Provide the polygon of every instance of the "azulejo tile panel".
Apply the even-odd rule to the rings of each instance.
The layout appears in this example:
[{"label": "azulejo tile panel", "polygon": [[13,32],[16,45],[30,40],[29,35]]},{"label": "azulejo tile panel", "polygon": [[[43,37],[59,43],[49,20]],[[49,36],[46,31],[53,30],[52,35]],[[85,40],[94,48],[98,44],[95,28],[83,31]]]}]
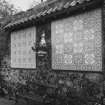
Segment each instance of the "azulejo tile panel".
[{"label": "azulejo tile panel", "polygon": [[30,27],[32,28],[29,28],[15,32],[12,32],[11,35],[11,67],[16,68],[36,68],[36,56],[34,52],[33,52],[31,48],[33,45],[33,44],[36,40],[36,28],[34,27]]},{"label": "azulejo tile panel", "polygon": [[51,28],[52,48],[52,67],[53,69],[70,70],[76,70],[95,71],[101,71],[102,69],[102,41],[101,16],[101,9],[96,9],[79,15],[71,16],[71,17],[60,20],[59,20],[52,22]]}]

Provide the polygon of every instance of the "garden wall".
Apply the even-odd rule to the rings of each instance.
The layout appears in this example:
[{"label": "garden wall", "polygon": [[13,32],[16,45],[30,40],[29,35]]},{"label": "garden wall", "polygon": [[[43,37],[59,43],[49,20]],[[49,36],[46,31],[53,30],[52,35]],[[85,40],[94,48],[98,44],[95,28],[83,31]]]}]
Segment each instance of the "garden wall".
[{"label": "garden wall", "polygon": [[[97,72],[80,72],[74,71],[76,72],[67,71],[61,70],[63,71],[57,70],[55,71],[51,69],[51,37],[49,33],[51,33],[50,25],[49,23],[47,24],[42,24],[42,25],[37,27],[37,42],[35,43],[39,44],[40,38],[40,36],[43,30],[45,30],[46,34],[47,49],[47,53],[45,56],[41,57],[36,54],[37,68],[36,70],[30,70],[32,69],[27,70],[23,69],[14,69],[10,67],[11,58],[10,55],[11,55],[10,50],[11,46],[10,45],[10,32],[7,37],[6,35],[5,38],[7,39],[6,42],[6,46],[4,47],[5,49],[2,56],[1,65],[1,74],[3,77],[3,81],[1,85],[7,89],[9,93],[10,94],[17,93],[21,95],[26,95],[32,97],[39,96],[47,103],[55,104],[60,105],[65,103],[69,103],[75,105],[80,104],[78,105],[87,104],[92,105],[92,103],[96,102],[101,104],[102,103],[103,91],[103,73]],[[38,48],[39,50],[39,46],[37,46]]]},{"label": "garden wall", "polygon": [[[43,96],[48,95],[52,96],[55,95],[53,98],[54,99],[58,100],[58,103],[63,102],[68,102],[67,98],[72,100],[69,101],[71,102],[76,103],[84,103],[98,101],[102,102],[101,98],[103,97],[103,76],[101,73],[85,72],[79,72],[61,71],[55,71],[51,70],[51,63],[50,65],[51,59],[51,55],[49,54],[51,50],[49,48],[47,55],[40,59],[37,54],[37,69],[35,70],[27,70],[11,69],[10,64],[10,46],[7,47],[9,47],[3,58],[1,66],[1,73],[3,76],[5,81],[2,85],[6,87],[9,92],[13,92],[13,93],[18,91],[19,94],[23,94],[27,95],[32,96],[34,97],[37,93],[38,96]],[[45,100],[48,100],[52,99],[52,97],[50,97]],[[8,45],[10,45],[10,41],[8,41]],[[49,42],[49,39],[47,39],[47,42]],[[64,99],[66,101],[60,101]],[[55,97],[56,96],[60,97],[59,98]],[[74,99],[71,98],[75,97],[74,98]]]}]

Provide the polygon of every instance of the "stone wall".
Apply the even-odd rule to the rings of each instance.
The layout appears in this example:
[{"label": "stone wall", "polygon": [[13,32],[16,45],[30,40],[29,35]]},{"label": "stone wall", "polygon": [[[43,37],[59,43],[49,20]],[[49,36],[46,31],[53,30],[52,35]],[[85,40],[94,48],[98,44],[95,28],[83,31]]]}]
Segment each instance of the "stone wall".
[{"label": "stone wall", "polygon": [[[5,82],[3,82],[3,86],[7,87],[7,91],[8,89],[11,95],[13,91],[13,93],[17,91],[18,91],[19,94],[26,94],[30,96],[33,96],[37,94],[40,96],[52,96],[54,95],[53,99],[55,100],[56,99],[58,103],[63,102],[68,102],[67,98],[72,100],[69,100],[70,102],[75,103],[82,104],[94,101],[101,102],[102,102],[101,99],[103,96],[103,75],[100,73],[95,73],[79,72],[61,71],[55,71],[51,70],[51,66],[49,62],[51,61],[50,57],[51,56],[47,55],[42,58],[37,60],[37,64],[38,66],[36,70],[21,70],[11,69],[10,64],[10,53],[6,53],[4,57],[3,58],[1,68],[2,66],[2,69],[1,74],[3,75]],[[50,100],[51,102],[52,97],[46,97],[45,99],[46,101]],[[71,99],[73,98],[76,100]],[[8,47],[10,47],[9,45]]]}]

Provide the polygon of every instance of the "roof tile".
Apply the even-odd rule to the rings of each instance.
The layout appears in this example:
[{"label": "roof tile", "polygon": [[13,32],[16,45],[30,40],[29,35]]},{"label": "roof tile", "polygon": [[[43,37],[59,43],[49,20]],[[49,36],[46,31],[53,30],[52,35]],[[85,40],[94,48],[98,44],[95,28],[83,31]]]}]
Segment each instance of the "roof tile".
[{"label": "roof tile", "polygon": [[36,17],[40,17],[42,12],[39,12],[36,16]]},{"label": "roof tile", "polygon": [[70,5],[71,6],[75,6],[77,3],[75,0],[71,2]]},{"label": "roof tile", "polygon": [[81,4],[86,0],[77,0],[77,3]]},{"label": "roof tile", "polygon": [[49,13],[53,12],[53,8],[50,8],[47,12],[47,14],[51,14]]},{"label": "roof tile", "polygon": [[70,2],[67,2],[64,6],[64,8],[68,8],[70,6]]},{"label": "roof tile", "polygon": [[56,11],[58,7],[56,5],[53,9],[53,13],[54,12]]},{"label": "roof tile", "polygon": [[42,16],[45,16],[48,10],[45,10],[42,14]]}]

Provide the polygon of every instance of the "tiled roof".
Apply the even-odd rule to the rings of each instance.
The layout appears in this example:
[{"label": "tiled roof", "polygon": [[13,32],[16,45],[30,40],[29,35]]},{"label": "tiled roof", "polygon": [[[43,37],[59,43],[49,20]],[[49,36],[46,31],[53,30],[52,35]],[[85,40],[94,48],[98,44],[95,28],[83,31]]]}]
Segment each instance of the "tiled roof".
[{"label": "tiled roof", "polygon": [[[84,4],[97,1],[103,1],[101,0],[67,0],[67,2],[62,3],[58,5],[57,4],[53,6],[49,6],[45,4],[43,7],[43,9],[40,4],[40,6],[41,8],[38,9],[41,10],[42,11],[36,12],[35,10],[39,8],[38,7],[37,5],[34,9],[32,9],[28,10],[27,12],[23,12],[22,16],[21,14],[20,17],[20,18],[14,21],[13,21],[6,26],[5,29],[7,29],[13,27],[20,26],[18,25],[23,24],[29,21],[32,21],[38,19],[42,19],[40,18],[45,17],[57,12],[59,12],[66,9],[68,10],[68,8],[76,7],[78,5]],[[58,0],[54,0],[56,1]],[[34,10],[34,12],[32,11]],[[15,15],[14,17],[16,17]],[[41,9],[42,8],[42,10]]]}]

